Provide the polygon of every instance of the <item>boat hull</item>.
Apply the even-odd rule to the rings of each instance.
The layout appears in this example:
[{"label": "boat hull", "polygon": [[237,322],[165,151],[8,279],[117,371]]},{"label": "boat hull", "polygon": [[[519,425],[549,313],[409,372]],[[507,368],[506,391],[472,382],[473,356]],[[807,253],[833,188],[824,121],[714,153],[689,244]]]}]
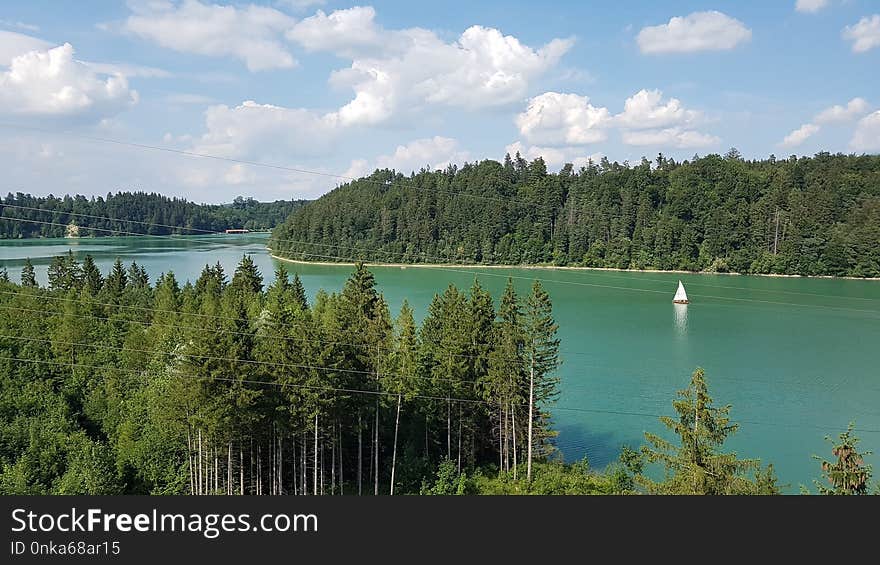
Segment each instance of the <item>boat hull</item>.
[{"label": "boat hull", "polygon": [[687,300],[673,300],[673,303],[678,304],[687,304],[690,302]]}]

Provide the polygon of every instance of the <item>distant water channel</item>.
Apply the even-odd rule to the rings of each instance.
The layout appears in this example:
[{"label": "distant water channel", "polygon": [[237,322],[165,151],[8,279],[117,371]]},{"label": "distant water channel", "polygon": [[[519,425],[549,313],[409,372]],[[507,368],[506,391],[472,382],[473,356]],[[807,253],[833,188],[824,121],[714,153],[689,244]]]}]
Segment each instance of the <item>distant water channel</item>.
[{"label": "distant water channel", "polygon": [[[593,467],[603,467],[615,459],[622,445],[641,446],[644,431],[663,432],[656,415],[672,413],[671,402],[676,390],[686,387],[692,369],[701,365],[708,375],[710,391],[717,403],[733,405],[732,417],[742,425],[728,446],[740,455],[772,462],[782,482],[794,493],[802,483],[814,490],[813,479],[820,475],[813,453],[830,458],[830,447],[822,437],[835,436],[853,419],[860,430],[861,448],[880,452],[880,281],[874,281],[564,270],[373,267],[376,279],[395,312],[406,297],[422,317],[433,295],[451,283],[468,288],[476,275],[497,299],[508,275],[513,276],[518,290],[525,293],[535,276],[542,279],[553,300],[563,346],[562,391],[554,416],[560,450],[568,462],[587,456]],[[90,253],[105,273],[117,256],[145,266],[153,279],[161,272],[174,271],[179,281],[196,278],[205,264],[220,262],[230,275],[243,254],[251,255],[270,283],[276,263],[265,251],[266,234],[162,238],[55,239],[0,241],[0,262],[17,282],[24,259],[30,256],[42,285],[51,256],[73,250],[79,258]],[[289,271],[298,272],[311,296],[320,288],[338,291],[352,268],[345,266],[286,264]],[[684,282],[692,303],[685,307],[670,303],[679,278]],[[880,474],[880,459],[876,454],[868,460]]]}]

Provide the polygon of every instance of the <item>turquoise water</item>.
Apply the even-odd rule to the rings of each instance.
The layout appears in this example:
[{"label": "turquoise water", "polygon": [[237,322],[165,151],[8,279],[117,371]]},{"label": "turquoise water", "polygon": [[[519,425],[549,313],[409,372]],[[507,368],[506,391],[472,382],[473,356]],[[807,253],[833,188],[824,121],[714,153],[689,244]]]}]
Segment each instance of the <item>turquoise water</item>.
[{"label": "turquoise water", "polygon": [[[452,283],[468,288],[476,275],[497,298],[508,276],[514,276],[517,289],[525,294],[534,277],[541,278],[553,299],[562,341],[562,393],[554,412],[560,450],[568,461],[587,456],[595,468],[614,460],[622,444],[642,445],[644,431],[663,431],[655,415],[672,413],[671,402],[675,391],[685,387],[695,366],[705,368],[715,402],[733,405],[732,417],[742,425],[729,446],[741,455],[773,463],[782,482],[793,492],[819,475],[819,466],[811,455],[831,456],[823,437],[841,432],[850,420],[855,420],[864,449],[880,452],[880,281],[873,281],[563,270],[374,267],[375,277],[394,311],[406,297],[421,317],[433,295]],[[0,242],[0,262],[17,281],[24,258],[31,256],[42,284],[50,257],[71,249],[80,257],[89,252],[105,272],[117,256],[144,265],[153,279],[162,271],[173,270],[180,280],[195,278],[206,263],[221,262],[230,275],[242,254],[250,254],[269,280],[275,265],[264,249],[266,235],[200,236],[159,239],[115,238],[87,240],[32,240]],[[319,288],[339,290],[351,269],[345,266],[287,264],[289,271],[298,273],[312,296]],[[685,283],[692,304],[682,307],[670,303],[679,279]],[[868,459],[880,472],[880,460],[876,454]]]}]

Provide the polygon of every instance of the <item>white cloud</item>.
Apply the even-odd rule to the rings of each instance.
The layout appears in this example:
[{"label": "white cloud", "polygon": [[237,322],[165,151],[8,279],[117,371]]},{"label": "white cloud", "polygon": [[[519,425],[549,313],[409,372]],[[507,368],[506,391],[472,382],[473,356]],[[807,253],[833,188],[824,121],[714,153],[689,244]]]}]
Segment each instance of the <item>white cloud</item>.
[{"label": "white cloud", "polygon": [[329,80],[333,86],[353,89],[354,98],[338,110],[338,119],[345,124],[374,124],[387,120],[402,108],[413,115],[428,105],[478,109],[509,104],[523,98],[533,80],[555,65],[572,44],[572,39],[555,39],[538,49],[522,44],[516,37],[503,35],[498,29],[475,26],[466,29],[455,42],[446,42],[433,32],[422,29],[385,30],[375,24],[372,8],[353,8],[307,18],[287,35],[310,50],[325,51],[352,58],[350,67],[333,72]]},{"label": "white cloud", "polygon": [[298,43],[310,51],[327,51],[351,57],[355,57],[366,49],[375,49],[383,44],[383,31],[375,22],[375,11],[373,7],[356,6],[351,8],[333,11],[329,15],[320,10],[314,15],[299,22],[286,33],[287,38]]},{"label": "white cloud", "polygon": [[469,156],[468,152],[460,149],[456,140],[448,137],[435,136],[435,137],[415,140],[405,145],[398,146],[393,154],[380,156],[376,159],[377,168],[392,168],[402,172],[417,171],[424,167],[435,169],[443,169],[452,163],[459,164],[467,160]]},{"label": "white cloud", "polygon": [[840,124],[850,122],[857,119],[869,111],[870,107],[867,101],[860,97],[856,97],[849,101],[846,106],[836,105],[827,108],[816,115],[810,123],[804,124],[785,137],[781,143],[782,147],[795,147],[801,144],[807,139],[818,133],[823,125]]},{"label": "white cloud", "polygon": [[194,151],[223,157],[288,156],[292,153],[300,156],[321,154],[327,151],[330,143],[338,133],[339,125],[334,115],[321,115],[311,110],[300,108],[289,108],[247,101],[238,106],[215,105],[208,108],[205,113],[206,132],[194,144]]},{"label": "white cloud", "polygon": [[46,41],[26,35],[18,33],[0,30],[0,65],[5,66],[9,66],[14,58],[19,55],[32,51],[44,51],[56,46]]},{"label": "white cloud", "polygon": [[273,8],[251,5],[239,7],[204,4],[197,0],[184,0],[179,4],[159,0],[152,2],[131,4],[134,13],[125,22],[124,29],[134,34],[176,51],[211,56],[230,56],[242,60],[251,71],[293,67],[297,63],[281,40],[284,32],[295,24],[293,18]]},{"label": "white cloud", "polygon": [[431,170],[441,170],[452,164],[462,164],[470,158],[469,152],[460,148],[457,140],[448,137],[434,136],[434,137],[414,140],[404,145],[398,145],[393,153],[376,157],[372,164],[369,160],[361,158],[352,160],[347,170],[340,175],[346,179],[354,179],[363,177],[368,175],[377,169],[392,169],[404,174],[418,171],[424,168]]},{"label": "white cloud", "polygon": [[645,27],[637,35],[637,42],[642,53],[650,54],[718,50],[728,50],[750,40],[752,33],[742,22],[718,11],[708,11],[704,12],[696,12],[684,17],[672,17],[667,24]]},{"label": "white cloud", "polygon": [[848,26],[844,28],[842,35],[844,39],[852,41],[852,48],[853,52],[860,53],[865,52],[876,47],[880,46],[880,14],[876,14],[869,17],[868,16],[861,18],[859,22],[853,26]]},{"label": "white cloud", "polygon": [[880,111],[876,111],[861,119],[858,123],[853,137],[850,142],[850,147],[855,150],[865,152],[880,152]]},{"label": "white cloud", "polygon": [[828,6],[830,0],[796,0],[795,11],[807,13],[815,13]]},{"label": "white cloud", "polygon": [[626,100],[624,106],[624,111],[615,117],[615,121],[622,126],[631,129],[640,129],[663,128],[678,125],[685,125],[693,123],[701,117],[699,112],[685,109],[677,98],[671,98],[663,104],[662,92],[658,90],[649,90],[643,89]]},{"label": "white cloud", "polygon": [[526,111],[516,116],[516,123],[521,134],[531,143],[555,145],[580,145],[600,142],[607,138],[606,129],[612,119],[607,108],[592,106],[588,97],[571,94],[552,92],[546,92],[530,99]]},{"label": "white cloud", "polygon": [[88,66],[75,60],[73,46],[66,44],[46,50],[29,51],[12,59],[9,71],[0,73],[0,112],[36,116],[83,117],[97,119],[115,114],[137,102],[137,93],[129,88],[126,78],[121,75],[101,76]]},{"label": "white cloud", "polygon": [[543,159],[548,167],[560,167],[568,163],[572,164],[577,168],[588,165],[590,162],[597,163],[601,160],[604,154],[598,152],[589,154],[585,154],[580,148],[574,147],[544,147],[532,145],[526,147],[522,142],[518,141],[505,147],[505,152],[512,156],[518,153],[525,159],[529,161],[533,160],[539,157]]},{"label": "white cloud", "polygon": [[635,131],[627,130],[622,132],[622,140],[626,145],[644,146],[674,147],[679,149],[707,147],[720,143],[720,139],[715,136],[692,130],[688,130],[678,127],[673,128],[642,130]]},{"label": "white cloud", "polygon": [[794,147],[802,144],[805,140],[814,135],[820,130],[819,126],[811,123],[807,123],[793,131],[783,139],[782,146],[787,147]]},{"label": "white cloud", "polygon": [[824,110],[815,116],[813,123],[820,124],[843,123],[851,121],[867,113],[869,109],[869,105],[865,99],[857,97],[849,101],[846,106],[836,105],[830,107]]}]

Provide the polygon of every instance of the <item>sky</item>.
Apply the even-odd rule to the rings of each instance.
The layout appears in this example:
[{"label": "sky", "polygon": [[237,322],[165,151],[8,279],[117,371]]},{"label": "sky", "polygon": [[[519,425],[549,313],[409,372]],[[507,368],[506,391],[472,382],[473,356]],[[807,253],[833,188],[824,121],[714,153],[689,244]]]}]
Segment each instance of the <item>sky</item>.
[{"label": "sky", "polygon": [[[600,159],[635,163],[662,153],[680,160],[736,148],[747,158],[784,157],[820,152],[880,153],[880,0],[666,1],[589,2],[445,1],[441,3],[386,1],[358,4],[328,0],[278,0],[254,3],[201,0],[79,1],[73,11],[52,0],[33,0],[0,5],[0,192],[102,195],[120,190],[158,192],[200,202],[228,202],[238,195],[264,200],[317,197],[350,178],[388,167],[404,173],[520,153],[529,160],[542,155],[550,170]],[[168,150],[222,158],[197,157]]]}]

